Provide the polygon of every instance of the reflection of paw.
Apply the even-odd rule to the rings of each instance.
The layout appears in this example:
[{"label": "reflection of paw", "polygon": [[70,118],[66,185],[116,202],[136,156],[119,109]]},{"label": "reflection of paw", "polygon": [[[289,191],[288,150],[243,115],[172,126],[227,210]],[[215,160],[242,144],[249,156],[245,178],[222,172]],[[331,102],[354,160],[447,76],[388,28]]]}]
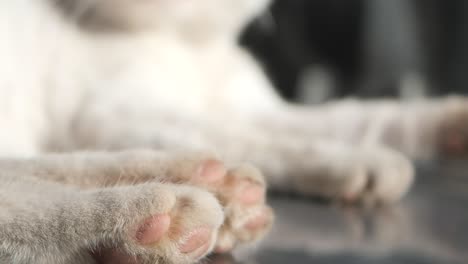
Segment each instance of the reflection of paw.
[{"label": "reflection of paw", "polygon": [[332,156],[313,177],[302,176],[303,182],[296,182],[296,188],[305,194],[318,195],[329,199],[341,201],[348,203],[362,203],[371,205],[377,203],[390,203],[398,200],[407,192],[413,180],[414,174],[413,166],[409,160],[399,153],[385,148],[374,147],[367,149],[358,149],[339,153],[335,156]]},{"label": "reflection of paw", "polygon": [[[273,214],[271,209],[265,204],[266,198],[266,187],[264,179],[261,173],[255,168],[248,165],[239,166],[232,169],[226,169],[222,163],[213,158],[206,157],[203,159],[192,159],[186,158],[175,162],[174,168],[178,168],[179,172],[172,171],[168,180],[191,185],[204,189],[212,193],[217,197],[224,208],[225,216],[225,222],[221,228],[216,246],[216,252],[224,252],[232,250],[238,243],[253,242],[259,240],[271,227],[273,220]],[[182,161],[186,165],[181,165]]]},{"label": "reflection of paw", "polygon": [[96,203],[105,203],[104,207],[109,209],[108,214],[102,214],[104,226],[102,248],[93,253],[98,263],[119,263],[132,264],[155,263],[192,263],[206,255],[214,248],[218,234],[224,218],[222,209],[216,198],[211,194],[194,187],[165,184],[146,184],[100,191],[95,194]]},{"label": "reflection of paw", "polygon": [[468,154],[468,100],[461,97],[453,97],[446,100],[441,107],[443,111],[436,135],[437,135],[438,153],[443,155],[454,156],[464,156]]}]

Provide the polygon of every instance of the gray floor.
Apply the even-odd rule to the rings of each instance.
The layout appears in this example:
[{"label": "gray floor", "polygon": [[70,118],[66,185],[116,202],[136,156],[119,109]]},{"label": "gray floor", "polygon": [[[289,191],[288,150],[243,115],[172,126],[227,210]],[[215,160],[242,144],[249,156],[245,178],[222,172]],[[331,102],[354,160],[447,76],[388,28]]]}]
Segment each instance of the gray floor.
[{"label": "gray floor", "polygon": [[335,263],[362,264],[368,263],[403,264],[468,263],[468,164],[440,162],[431,164],[423,164],[419,166],[417,182],[411,193],[399,205],[370,211],[354,208],[343,208],[337,205],[325,205],[309,199],[276,196],[271,198],[271,202],[275,209],[277,218],[274,230],[255,250],[239,250],[234,256],[212,256],[208,263],[221,264],[243,263],[248,264],[258,263],[279,264],[287,263],[296,264],[308,263],[321,264]]}]

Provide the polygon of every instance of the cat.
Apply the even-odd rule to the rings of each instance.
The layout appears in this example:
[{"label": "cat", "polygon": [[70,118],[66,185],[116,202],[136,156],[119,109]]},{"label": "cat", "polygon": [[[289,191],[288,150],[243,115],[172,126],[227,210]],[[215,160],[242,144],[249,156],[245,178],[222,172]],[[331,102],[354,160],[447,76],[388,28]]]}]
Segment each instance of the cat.
[{"label": "cat", "polygon": [[246,24],[268,6],[269,0],[158,0],[142,1],[120,0],[15,0],[0,3],[0,218],[0,263],[192,263],[212,252],[226,252],[238,245],[260,239],[272,225],[273,213],[265,201],[265,187],[349,203],[384,204],[398,201],[408,190],[413,180],[413,166],[408,158],[433,158],[445,153],[462,154],[466,150],[464,124],[467,113],[466,98],[454,97],[410,103],[393,101],[365,102],[346,100],[315,107],[305,107],[287,104],[278,96],[253,58],[237,44],[238,36]]}]

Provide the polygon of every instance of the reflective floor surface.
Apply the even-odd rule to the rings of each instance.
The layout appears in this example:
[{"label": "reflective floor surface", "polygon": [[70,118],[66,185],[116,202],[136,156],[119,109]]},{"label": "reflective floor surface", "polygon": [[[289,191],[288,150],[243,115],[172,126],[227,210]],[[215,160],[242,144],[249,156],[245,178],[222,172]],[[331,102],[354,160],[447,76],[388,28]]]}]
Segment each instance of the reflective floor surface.
[{"label": "reflective floor surface", "polygon": [[355,208],[344,208],[338,205],[322,204],[315,201],[297,197],[275,196],[270,199],[277,216],[274,229],[267,238],[254,249],[244,249],[237,252],[232,256],[211,256],[208,264],[282,264],[286,263],[297,264],[309,263],[318,264],[364,264],[368,263],[381,264],[429,264],[450,263],[457,264],[468,263],[468,165],[461,162],[439,162],[431,164],[423,164],[419,165],[417,181],[410,194],[401,202],[394,206],[372,210],[366,210]]}]

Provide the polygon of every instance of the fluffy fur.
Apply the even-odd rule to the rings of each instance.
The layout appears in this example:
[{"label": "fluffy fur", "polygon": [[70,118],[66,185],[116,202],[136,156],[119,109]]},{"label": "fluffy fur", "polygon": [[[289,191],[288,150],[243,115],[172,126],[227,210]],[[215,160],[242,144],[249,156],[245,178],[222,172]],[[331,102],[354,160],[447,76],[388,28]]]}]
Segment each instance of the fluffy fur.
[{"label": "fluffy fur", "polygon": [[[188,263],[195,260],[179,254],[173,244],[161,245],[154,251],[146,251],[133,244],[125,234],[138,221],[152,214],[174,209],[181,194],[197,205],[180,215],[180,226],[190,227],[193,222],[204,223],[216,231],[236,217],[221,211],[222,200],[212,197],[214,190],[172,177],[166,168],[181,169],[192,163],[182,158],[162,159],[155,168],[144,164],[145,154],[91,154],[48,156],[47,152],[67,152],[87,150],[122,150],[141,147],[167,151],[214,151],[229,164],[250,161],[262,169],[269,184],[277,189],[347,201],[391,202],[400,198],[409,188],[413,175],[412,165],[403,153],[418,158],[432,158],[442,151],[464,148],[462,141],[453,142],[453,131],[463,141],[464,131],[454,124],[467,113],[464,98],[454,98],[413,103],[343,101],[312,108],[289,105],[279,98],[259,67],[247,52],[237,45],[236,40],[244,25],[268,4],[268,0],[153,0],[149,1],[113,0],[17,0],[0,2],[0,154],[5,160],[0,163],[0,235],[0,260],[16,263],[66,263],[91,261],[90,248],[111,244],[140,257],[142,261]],[[235,232],[228,244],[256,239],[260,236]],[[214,238],[211,247],[223,240]],[[129,170],[120,170],[128,163]]]}]

